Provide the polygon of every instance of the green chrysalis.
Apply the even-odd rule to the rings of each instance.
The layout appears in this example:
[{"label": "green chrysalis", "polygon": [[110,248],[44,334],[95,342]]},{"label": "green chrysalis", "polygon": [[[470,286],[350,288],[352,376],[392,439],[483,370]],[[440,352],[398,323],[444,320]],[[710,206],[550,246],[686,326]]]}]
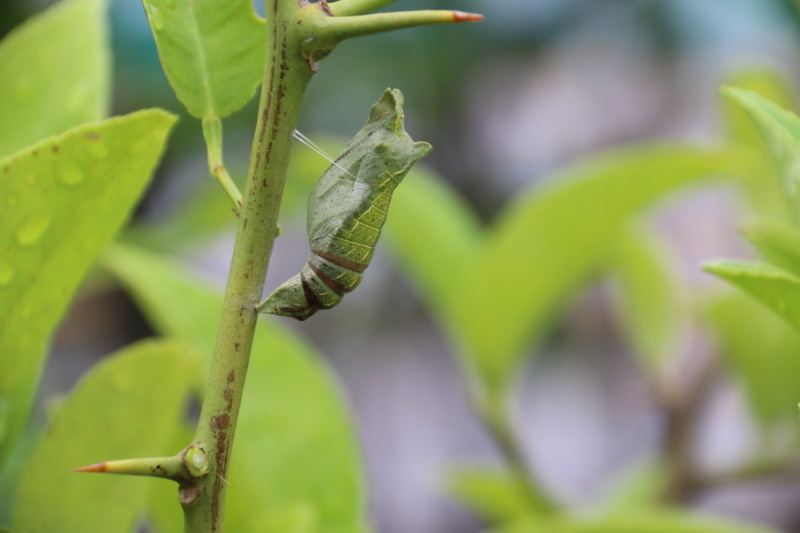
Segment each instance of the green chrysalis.
[{"label": "green chrysalis", "polygon": [[424,142],[414,142],[404,129],[403,97],[400,91],[387,89],[381,98],[372,108],[367,122],[330,167],[324,172],[309,198],[307,216],[307,229],[310,251],[307,262],[299,273],[277,288],[257,309],[261,312],[305,320],[318,310],[331,308],[338,304],[345,294],[355,289],[371,260],[385,220],[393,191],[405,176],[413,164],[431,151],[431,145]]}]

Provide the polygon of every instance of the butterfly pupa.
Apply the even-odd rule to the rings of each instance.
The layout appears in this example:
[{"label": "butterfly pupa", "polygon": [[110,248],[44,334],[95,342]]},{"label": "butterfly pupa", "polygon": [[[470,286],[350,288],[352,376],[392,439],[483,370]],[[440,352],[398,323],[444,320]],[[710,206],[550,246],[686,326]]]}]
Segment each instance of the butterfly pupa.
[{"label": "butterfly pupa", "polygon": [[305,320],[319,310],[331,308],[339,303],[345,294],[356,288],[372,258],[386,218],[393,191],[399,185],[414,163],[429,153],[432,147],[426,142],[414,142],[404,129],[403,96],[399,90],[387,89],[381,98],[371,109],[367,122],[349,143],[333,164],[323,173],[309,198],[307,212],[307,230],[310,252],[306,263],[299,273],[281,285],[258,306],[259,312]]}]

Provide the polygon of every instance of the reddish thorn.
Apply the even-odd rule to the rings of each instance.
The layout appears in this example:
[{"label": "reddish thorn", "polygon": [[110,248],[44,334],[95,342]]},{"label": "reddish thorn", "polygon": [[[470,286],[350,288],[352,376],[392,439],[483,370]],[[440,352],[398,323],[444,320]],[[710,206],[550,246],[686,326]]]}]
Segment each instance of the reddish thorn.
[{"label": "reddish thorn", "polygon": [[107,465],[106,461],[101,463],[98,463],[86,466],[73,469],[72,472],[83,472],[102,473],[107,470]]},{"label": "reddish thorn", "polygon": [[463,11],[453,11],[453,20],[458,23],[463,22],[471,22],[483,20],[485,18],[482,14],[462,12]]}]

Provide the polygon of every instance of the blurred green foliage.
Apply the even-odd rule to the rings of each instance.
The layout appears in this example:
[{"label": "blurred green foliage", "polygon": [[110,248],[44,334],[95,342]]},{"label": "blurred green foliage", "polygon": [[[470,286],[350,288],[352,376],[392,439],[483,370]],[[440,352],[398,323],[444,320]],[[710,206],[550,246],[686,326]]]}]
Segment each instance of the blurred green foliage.
[{"label": "blurred green foliage", "polygon": [[[386,231],[392,255],[451,339],[479,417],[501,417],[515,434],[508,412],[525,354],[537,348],[576,294],[597,278],[611,278],[616,315],[643,377],[668,424],[696,432],[690,412],[676,414],[663,391],[688,391],[665,372],[678,361],[680,333],[686,322],[705,323],[716,338],[721,368],[739,380],[759,426],[753,455],[728,473],[732,483],[753,478],[749,466],[773,460],[771,443],[788,425],[792,437],[771,471],[784,471],[796,457],[800,308],[800,235],[796,227],[800,119],[782,108],[792,107],[792,88],[775,73],[754,69],[735,78],[724,102],[725,146],[715,149],[644,144],[591,157],[556,173],[547,186],[530,185],[489,225],[482,221],[487,206],[474,206],[450,183],[472,172],[459,162],[459,128],[467,82],[501,54],[516,60],[533,56],[584,26],[618,28],[633,20],[639,24],[625,35],[655,56],[669,57],[701,39],[724,41],[724,23],[711,32],[698,13],[720,14],[730,3],[577,1],[464,3],[461,8],[487,12],[487,25],[471,34],[452,28],[434,32],[424,29],[378,37],[370,47],[346,43],[328,62],[309,92],[305,123],[309,128],[353,132],[364,113],[348,112],[392,84],[411,93],[409,115],[445,154],[435,162],[442,171],[416,169],[397,191]],[[222,299],[184,263],[164,255],[201,245],[234,223],[226,197],[206,183],[204,164],[187,170],[179,164],[182,149],[201,161],[198,123],[186,119],[164,167],[192,178],[175,196],[159,204],[157,187],[150,202],[167,207],[158,217],[140,218],[101,262],[124,285],[162,340],[138,344],[108,358],[89,373],[51,416],[45,432],[33,432],[34,447],[20,439],[48,341],[94,259],[134,210],[173,121],[157,110],[84,126],[103,117],[109,100],[106,30],[101,1],[67,0],[0,43],[0,116],[7,136],[0,135],[0,170],[10,168],[0,186],[0,200],[7,203],[0,269],[0,309],[6,318],[0,332],[0,445],[18,452],[0,466],[0,494],[16,493],[16,503],[0,498],[0,522],[11,523],[15,531],[129,530],[141,514],[158,531],[178,530],[181,516],[165,484],[150,481],[74,479],[65,470],[88,462],[145,453],[166,454],[185,443],[189,429],[182,410],[185,399],[201,396]],[[361,460],[346,406],[319,355],[276,322],[266,321],[259,329],[232,467],[229,528],[234,531],[368,532]],[[691,476],[687,497],[715,484],[694,458],[683,464],[667,443],[634,485],[610,491],[603,510],[590,518],[561,506],[549,516],[535,511],[510,462],[491,472],[476,466],[454,473],[450,489],[501,533],[757,533],[768,529],[699,518],[677,509],[670,491],[679,476]],[[688,294],[680,288],[669,243],[647,224],[647,209],[656,204],[715,175],[726,175],[756,218],[743,231],[767,263],[717,262],[705,267],[755,298],[729,290]],[[155,103],[180,110],[158,70],[149,36],[132,28],[144,18],[124,30],[119,19],[132,7],[117,1],[112,8],[120,76],[113,108],[123,111]],[[289,224],[301,217],[306,196],[326,162],[301,148],[292,160],[283,217]],[[725,16],[755,13],[797,25],[797,5],[788,1],[743,2]],[[252,129],[252,103],[228,121],[229,155],[247,155],[237,128]],[[192,87],[176,90],[196,116],[215,107]],[[30,5],[15,0],[0,5],[2,25],[19,22]],[[254,89],[252,82],[237,85],[222,114],[241,106]],[[43,91],[28,109],[19,102],[19,79]],[[114,176],[95,188],[63,185],[82,176]],[[343,144],[336,136],[313,138],[332,154]],[[402,7],[451,8],[450,2],[406,1]],[[119,129],[118,140],[100,150],[95,137]],[[44,212],[53,219],[30,228],[19,224]],[[60,229],[59,235],[28,246],[49,229]],[[78,93],[75,106],[60,106],[60,97]],[[24,271],[29,278],[10,292],[13,278]],[[15,378],[14,365],[25,365],[26,380]],[[65,56],[42,53],[45,42]],[[46,514],[38,511],[40,501],[53,501]],[[122,147],[141,147],[132,159]],[[41,66],[40,59],[56,61],[58,68]],[[242,163],[231,163],[235,175],[241,174]],[[36,321],[19,310],[35,309]]]}]

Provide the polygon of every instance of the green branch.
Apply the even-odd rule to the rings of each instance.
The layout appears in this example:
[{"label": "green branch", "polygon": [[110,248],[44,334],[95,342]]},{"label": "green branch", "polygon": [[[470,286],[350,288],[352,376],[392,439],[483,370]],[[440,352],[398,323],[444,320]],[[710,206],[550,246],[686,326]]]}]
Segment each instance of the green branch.
[{"label": "green branch", "polygon": [[209,455],[212,475],[195,484],[197,490],[184,501],[185,531],[193,533],[223,531],[227,470],[257,318],[256,306],[262,293],[269,259],[277,229],[277,220],[289,158],[291,140],[305,89],[313,73],[297,51],[302,37],[289,29],[299,9],[294,1],[272,0],[267,7],[267,55],[256,129],[230,271],[214,358],[212,362],[207,389],[194,441],[204,444]]}]

